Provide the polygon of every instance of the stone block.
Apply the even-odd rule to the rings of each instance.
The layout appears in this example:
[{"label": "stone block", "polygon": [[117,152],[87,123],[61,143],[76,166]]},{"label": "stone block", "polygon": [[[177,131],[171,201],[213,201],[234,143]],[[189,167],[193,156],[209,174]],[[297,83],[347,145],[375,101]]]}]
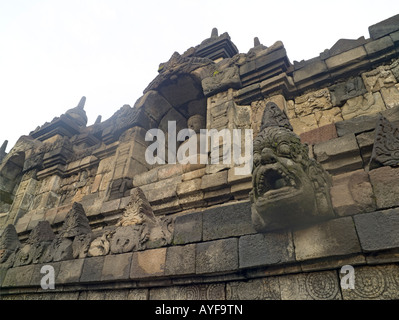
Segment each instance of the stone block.
[{"label": "stone block", "polygon": [[206,190],[214,190],[222,187],[227,185],[227,183],[228,171],[224,170],[216,173],[204,175],[201,179],[202,179],[201,185],[201,189]]},{"label": "stone block", "polygon": [[295,256],[292,238],[290,233],[269,233],[265,234],[256,234],[243,236],[239,238],[239,264],[240,268],[246,268],[264,266],[269,265],[282,264],[295,261]]},{"label": "stone block", "polygon": [[304,133],[318,128],[317,122],[314,114],[310,114],[299,118],[294,118],[290,120],[290,122],[293,128],[293,131],[298,135],[300,135]]},{"label": "stone block", "polygon": [[128,293],[127,300],[148,300],[149,292],[149,290],[147,289],[130,289]]},{"label": "stone block", "polygon": [[8,270],[4,278],[2,285],[2,287],[6,288],[9,287],[23,287],[30,286],[31,281],[33,274],[34,269],[35,271],[35,265],[25,265],[27,266],[22,266],[8,269]]},{"label": "stone block", "polygon": [[373,266],[367,266],[357,267],[354,269],[355,273],[355,288],[353,289],[342,290],[343,300],[395,300],[399,299],[399,284],[398,282],[399,266],[394,264],[387,264],[389,265]]},{"label": "stone block", "polygon": [[[390,55],[395,54],[394,45],[394,44],[392,40],[388,35],[377,40],[371,41],[365,44],[364,46],[367,53],[369,57],[370,57],[374,55],[381,54],[384,59],[387,59],[387,55]],[[385,52],[388,51],[390,52]]]},{"label": "stone block", "polygon": [[373,187],[374,193],[376,200],[377,208],[380,209],[394,207],[399,205],[399,183],[398,185],[399,177],[399,168],[393,168],[388,166],[384,166],[370,171],[369,174],[371,183]]},{"label": "stone block", "polygon": [[149,299],[152,300],[217,300],[226,300],[225,287],[225,283],[213,283],[211,284],[197,284],[181,286],[172,286],[161,288],[163,287],[150,289]]},{"label": "stone block", "polygon": [[141,188],[150,203],[153,204],[165,203],[165,201],[173,200],[177,198],[176,189],[177,191],[177,185],[181,183],[182,176],[181,175],[173,177],[155,183],[144,185]]},{"label": "stone block", "polygon": [[338,68],[342,68],[346,66],[354,64],[363,60],[367,57],[367,53],[364,47],[360,46],[353,49],[344,52],[326,59],[325,62],[329,70],[337,69]]},{"label": "stone block", "polygon": [[168,165],[161,166],[158,170],[158,178],[159,180],[163,180],[178,175],[182,175],[183,173],[183,165],[179,164],[166,164]]},{"label": "stone block", "polygon": [[293,72],[293,78],[295,83],[299,83],[310,80],[316,76],[318,76],[328,72],[327,66],[326,66],[325,62],[320,59],[316,59],[312,61],[312,62],[297,70]]},{"label": "stone block", "polygon": [[322,272],[302,273],[278,277],[279,281],[281,296],[281,300],[342,300],[338,276],[336,271],[324,271]]},{"label": "stone block", "polygon": [[138,174],[133,177],[133,186],[136,187],[145,185],[159,181],[158,180],[158,168],[156,168],[149,170],[149,171]]},{"label": "stone block", "polygon": [[247,182],[235,184],[231,186],[231,193],[234,197],[235,200],[248,200],[249,198],[249,193],[252,189],[252,181],[249,181]]},{"label": "stone block", "polygon": [[320,162],[326,170],[333,174],[337,174],[352,170],[361,169],[363,165],[358,145],[354,134],[349,134],[342,137],[337,138],[324,142],[315,145],[313,150],[316,160]]},{"label": "stone block", "polygon": [[168,247],[166,254],[165,275],[180,275],[195,274],[195,244],[190,244],[182,246],[176,246]]},{"label": "stone block", "polygon": [[236,238],[229,238],[231,239],[226,239],[204,242],[196,244],[196,273],[198,274],[217,273],[231,271],[238,269],[238,242]]},{"label": "stone block", "polygon": [[166,248],[161,248],[155,249],[135,252],[133,254],[132,264],[130,272],[130,279],[136,279],[151,278],[156,277],[163,276],[165,271],[166,255]]},{"label": "stone block", "polygon": [[381,94],[385,104],[388,110],[389,109],[394,108],[399,106],[399,85],[397,84],[394,86],[392,86],[388,88],[381,88]]},{"label": "stone block", "polygon": [[82,272],[83,264],[85,259],[76,259],[74,260],[62,261],[60,264],[60,269],[58,275],[55,280],[55,284],[68,284],[80,282],[79,281]]},{"label": "stone block", "polygon": [[196,208],[205,207],[207,203],[204,199],[204,194],[202,191],[198,191],[187,195],[183,195],[179,196],[178,202],[181,208],[181,209],[186,210]]},{"label": "stone block", "polygon": [[356,138],[360,151],[363,162],[364,167],[369,164],[375,139],[375,130],[372,131],[364,132],[357,135]]},{"label": "stone block", "polygon": [[364,95],[349,99],[346,102],[342,107],[342,116],[344,120],[348,120],[354,118],[367,115],[372,115],[382,111],[386,110],[384,102],[379,91],[374,93],[367,93]]},{"label": "stone block", "polygon": [[372,25],[368,28],[370,36],[373,39],[377,39],[396,31],[399,29],[399,14],[396,15]]},{"label": "stone block", "polygon": [[192,180],[198,178],[200,178],[205,175],[206,170],[205,167],[203,168],[201,168],[190,171],[186,171],[182,176],[182,181],[187,181]]},{"label": "stone block", "polygon": [[360,116],[356,118],[353,118],[349,120],[338,122],[336,124],[337,131],[338,137],[341,137],[350,134],[356,134],[375,129],[376,124],[378,119],[378,115],[371,115],[367,116]]},{"label": "stone block", "polygon": [[374,211],[376,207],[375,204],[373,191],[369,179],[368,174],[363,170],[357,170],[357,171],[334,176],[333,179],[333,185],[330,190],[331,198],[334,210],[339,216],[343,216]]},{"label": "stone block", "polygon": [[204,199],[207,203],[208,206],[210,206],[218,204],[225,203],[232,199],[233,197],[231,193],[231,189],[232,188],[228,187],[227,188],[219,189],[218,190],[206,191],[204,193]]},{"label": "stone block", "polygon": [[80,278],[80,282],[84,283],[93,282],[97,282],[101,281],[103,265],[104,265],[104,261],[105,257],[103,256],[99,256],[97,257],[92,257],[84,259],[84,265],[83,263],[82,273]]},{"label": "stone block", "polygon": [[390,249],[399,247],[399,209],[389,209],[391,210],[380,211],[356,215],[354,218],[356,228],[359,238],[361,246],[364,251],[373,251]]},{"label": "stone block", "polygon": [[118,211],[120,204],[121,199],[117,199],[105,202],[104,202],[101,208],[101,213],[109,214],[113,213],[118,212]]},{"label": "stone block", "polygon": [[197,178],[195,179],[181,182],[177,187],[177,194],[180,198],[181,195],[188,195],[196,192],[200,190],[201,188],[201,178]]},{"label": "stone block", "polygon": [[125,253],[123,254],[109,255],[105,256],[104,262],[101,279],[102,281],[113,280],[111,281],[120,280],[129,280],[129,275],[132,259],[132,253]]},{"label": "stone block", "polygon": [[[33,271],[31,280],[30,285],[39,288],[38,291],[44,291],[41,287],[41,280],[44,276],[45,274],[40,272],[42,267],[45,265],[49,265],[53,267],[54,269],[54,275],[57,280],[60,269],[61,263],[47,263],[45,264],[38,264],[34,265],[35,267]],[[55,288],[57,288],[57,282],[55,281]]]},{"label": "stone block", "polygon": [[177,245],[178,244],[183,244],[195,242],[198,242],[202,240],[202,212],[198,212],[176,217],[174,227],[173,244]]},{"label": "stone block", "polygon": [[314,145],[315,144],[333,139],[338,137],[337,134],[335,123],[331,123],[315,129],[300,134],[300,138],[302,143],[306,143],[310,145]]},{"label": "stone block", "polygon": [[126,300],[128,295],[128,290],[107,290],[105,293],[104,301],[105,300]]},{"label": "stone block", "polygon": [[312,259],[334,256],[347,255],[360,252],[361,250],[354,224],[351,217],[343,217],[345,218],[336,219],[321,223],[303,230],[294,231],[294,239],[296,260],[301,261]]},{"label": "stone block", "polygon": [[253,279],[246,281],[238,281],[230,282],[226,284],[226,300],[281,300],[279,281],[277,277],[266,277],[268,278]]},{"label": "stone block", "polygon": [[251,208],[250,203],[246,201],[228,205],[224,205],[203,211],[203,241],[244,235],[248,234],[257,233],[253,227],[251,217]]}]

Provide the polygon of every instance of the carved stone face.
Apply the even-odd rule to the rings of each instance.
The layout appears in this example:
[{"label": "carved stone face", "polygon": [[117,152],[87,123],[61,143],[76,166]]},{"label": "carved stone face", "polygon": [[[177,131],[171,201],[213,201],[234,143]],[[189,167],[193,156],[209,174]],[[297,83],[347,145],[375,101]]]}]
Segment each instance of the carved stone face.
[{"label": "carved stone face", "polygon": [[302,145],[298,136],[288,129],[279,127],[267,127],[254,139],[254,162],[252,183],[253,187],[250,196],[252,207],[252,218],[254,226],[258,231],[264,231],[299,226],[320,217],[333,215],[329,193],[329,178],[327,174],[318,163],[309,158],[307,145]]},{"label": "carved stone face", "polygon": [[205,120],[203,116],[199,115],[194,115],[189,118],[187,122],[188,128],[193,130],[197,133],[201,132],[200,131],[200,129],[204,129],[206,124],[205,125]]}]

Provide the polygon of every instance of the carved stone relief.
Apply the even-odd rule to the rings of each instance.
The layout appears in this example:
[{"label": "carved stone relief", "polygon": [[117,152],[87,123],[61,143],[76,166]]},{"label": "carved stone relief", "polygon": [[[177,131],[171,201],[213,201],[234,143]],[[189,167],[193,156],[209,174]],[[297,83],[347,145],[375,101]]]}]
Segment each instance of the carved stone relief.
[{"label": "carved stone relief", "polygon": [[399,128],[395,126],[388,120],[383,116],[381,115],[378,120],[375,132],[375,138],[371,157],[369,165],[370,169],[373,169],[382,166],[399,166]]},{"label": "carved stone relief", "polygon": [[252,218],[255,229],[260,232],[290,227],[298,227],[311,221],[328,218],[334,216],[329,191],[331,184],[329,176],[319,163],[309,158],[308,147],[300,142],[300,138],[289,129],[277,126],[281,121],[274,124],[268,121],[273,126],[260,125],[263,129],[254,140],[253,147],[253,158],[254,164],[252,176],[252,190],[250,194]]}]

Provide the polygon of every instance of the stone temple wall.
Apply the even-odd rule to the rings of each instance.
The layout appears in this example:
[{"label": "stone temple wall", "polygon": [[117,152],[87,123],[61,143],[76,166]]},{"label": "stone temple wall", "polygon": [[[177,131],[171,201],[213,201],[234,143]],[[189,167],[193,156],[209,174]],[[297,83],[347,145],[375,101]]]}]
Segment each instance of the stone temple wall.
[{"label": "stone temple wall", "polygon": [[[158,76],[150,83],[133,107],[124,104],[110,119],[87,126],[84,96],[77,106],[21,137],[8,154],[0,148],[0,299],[235,299],[346,299],[399,299],[399,15],[369,27],[370,39],[342,40],[313,59],[291,63],[281,41],[267,47],[256,38],[248,53],[239,53],[226,32],[220,36],[215,28],[210,38],[182,54],[174,53],[168,62],[160,64]],[[319,187],[327,191],[330,214],[299,227],[289,226],[260,230],[254,220],[254,201],[251,195],[260,183],[255,174],[237,175],[235,169],[239,164],[148,164],[144,152],[151,143],[144,138],[149,129],[158,128],[168,133],[168,121],[176,121],[176,129],[190,128],[191,119],[201,119],[193,126],[197,129],[253,129],[253,138],[263,138],[265,116],[270,105],[277,106],[277,113],[288,119],[293,131],[306,149],[306,162],[319,164],[329,177],[328,188],[316,178]],[[42,266],[53,266],[55,273],[55,289],[41,288]],[[354,266],[355,288],[343,289],[341,268],[346,265]],[[279,190],[278,183],[288,189],[289,182],[266,182],[269,188]],[[210,152],[223,151],[223,144],[219,143]],[[296,216],[293,208],[288,216]]]}]

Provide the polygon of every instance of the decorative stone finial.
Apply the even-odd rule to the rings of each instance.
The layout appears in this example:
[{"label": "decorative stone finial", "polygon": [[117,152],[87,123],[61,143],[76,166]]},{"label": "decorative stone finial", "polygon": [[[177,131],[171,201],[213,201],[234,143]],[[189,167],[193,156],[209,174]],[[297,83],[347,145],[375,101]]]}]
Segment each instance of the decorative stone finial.
[{"label": "decorative stone finial", "polygon": [[77,106],[77,108],[81,109],[83,110],[85,105],[86,99],[85,95],[84,97],[83,95],[79,102]]},{"label": "decorative stone finial", "polygon": [[0,154],[5,153],[6,147],[7,149],[8,141],[9,140],[5,140],[1,146],[0,149]]},{"label": "decorative stone finial", "polygon": [[94,124],[98,124],[101,123],[102,117],[103,116],[99,115],[98,116],[96,119]]},{"label": "decorative stone finial", "polygon": [[261,45],[260,41],[258,37],[255,37],[254,40],[254,47],[256,47],[260,45]]},{"label": "decorative stone finial", "polygon": [[214,28],[212,29],[211,38],[215,38],[218,37],[218,29],[216,28]]}]

